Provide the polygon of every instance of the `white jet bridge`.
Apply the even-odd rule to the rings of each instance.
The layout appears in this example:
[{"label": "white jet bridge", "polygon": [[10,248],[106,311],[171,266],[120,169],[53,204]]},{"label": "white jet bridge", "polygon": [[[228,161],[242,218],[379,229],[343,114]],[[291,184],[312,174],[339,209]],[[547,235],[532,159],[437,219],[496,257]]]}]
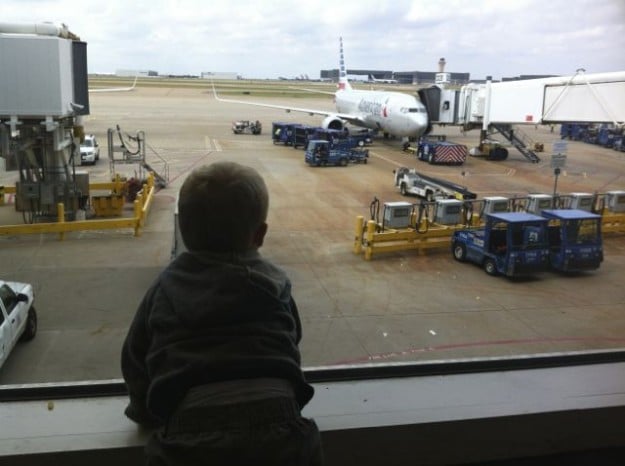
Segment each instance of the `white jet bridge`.
[{"label": "white jet bridge", "polygon": [[445,80],[441,79],[436,86],[418,91],[421,99],[427,107],[431,123],[460,125],[465,129],[481,128],[480,147],[486,141],[489,129],[498,131],[532,162],[539,162],[538,158],[517,133],[512,130],[512,125],[560,124],[565,123],[607,123],[619,128],[625,124],[625,71],[605,73],[587,74],[580,68],[573,76],[499,82],[471,83],[464,86],[459,90],[448,89],[445,85]]},{"label": "white jet bridge", "polygon": [[16,184],[16,210],[23,212],[25,223],[33,223],[56,216],[58,203],[63,203],[71,220],[88,203],[89,191],[88,173],[78,173],[75,169],[75,162],[80,160],[79,144],[83,134],[82,120],[89,112],[87,61],[87,44],[68,30],[66,26],[58,27],[48,23],[31,25],[0,23],[0,55],[2,62],[0,73],[0,164],[8,170],[18,170],[20,179]]}]

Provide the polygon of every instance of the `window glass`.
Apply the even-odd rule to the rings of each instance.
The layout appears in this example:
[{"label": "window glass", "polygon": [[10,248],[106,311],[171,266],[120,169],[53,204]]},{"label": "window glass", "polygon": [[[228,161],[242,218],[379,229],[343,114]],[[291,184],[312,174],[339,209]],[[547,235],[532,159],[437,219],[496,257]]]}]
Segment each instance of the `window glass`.
[{"label": "window glass", "polygon": [[[621,152],[592,141],[604,130],[596,123],[584,133],[569,131],[570,118],[543,125],[536,109],[549,108],[531,100],[549,93],[526,91],[526,77],[572,76],[577,62],[588,62],[586,76],[613,69],[622,52],[617,6],[593,9],[593,22],[574,24],[560,21],[565,2],[532,3],[520,5],[413,10],[400,2],[387,9],[367,9],[357,2],[321,17],[305,9],[256,4],[242,15],[230,7],[214,14],[184,5],[155,21],[135,4],[101,13],[96,20],[84,11],[67,11],[63,22],[88,45],[88,89],[116,92],[90,92],[86,103],[23,91],[22,95],[45,99],[41,115],[24,110],[12,127],[14,108],[0,108],[0,225],[17,225],[20,229],[0,230],[1,279],[33,284],[39,321],[36,338],[17,344],[0,369],[0,384],[119,379],[121,345],[142,297],[173,257],[177,190],[193,168],[227,159],[254,167],[264,177],[270,193],[268,232],[260,253],[288,274],[303,326],[302,362],[307,367],[498,357],[616,348],[625,345],[623,268],[625,264],[623,233],[612,231],[600,236],[598,223],[587,221],[567,225],[569,241],[603,238],[601,267],[571,276],[544,271],[519,280],[487,275],[471,249],[458,261],[450,250],[453,231],[480,228],[484,222],[479,203],[487,195],[514,200],[514,211],[522,211],[528,193],[598,192],[596,205],[606,220],[623,206],[625,194],[608,206],[604,193],[625,190]],[[452,102],[450,113],[470,121],[432,122],[429,150],[419,152],[419,138],[380,127],[380,114],[423,122],[418,137],[428,129],[427,112],[420,104],[369,94],[340,109],[337,89],[340,61],[360,80],[389,68],[399,83],[350,83],[357,92],[397,92],[416,97],[419,90],[432,90],[440,58],[421,53],[443,36],[452,86],[433,89],[433,102]],[[348,128],[351,136],[365,123],[377,133],[371,145],[333,148],[347,154],[367,150],[366,158],[347,157],[347,166],[305,163],[306,140],[297,140],[290,124]],[[556,233],[530,225],[515,226],[510,234],[496,227],[489,247],[542,245]],[[478,195],[473,208],[457,207],[459,224],[435,219],[436,201],[457,197],[462,186]],[[486,94],[458,94],[478,87],[492,74],[496,106],[489,116],[501,124],[481,135]],[[71,151],[78,134],[95,134],[101,159],[83,166]],[[75,127],[60,131],[47,118],[58,99],[58,110],[89,108]],[[384,204],[405,201],[414,206],[394,214],[407,218],[400,228],[383,224]],[[557,178],[551,165],[552,147],[566,143],[566,164]],[[143,211],[135,202],[151,190],[141,186],[153,172],[156,185],[141,221],[131,221]],[[407,167],[425,176],[401,187],[392,172]],[[29,75],[40,90],[53,87],[41,63]],[[262,122],[261,134],[232,132],[232,122]],[[63,232],[43,227],[59,219],[69,226],[91,221],[89,228]],[[577,37],[590,37],[600,26],[610,47],[596,48],[596,41],[572,42]],[[0,67],[3,84],[29,61]],[[58,4],[44,0],[38,16],[58,17]],[[129,18],[142,18],[130,37],[117,29]],[[540,158],[536,164],[514,146],[520,140]],[[552,41],[554,30],[544,31],[549,23],[567,46],[565,54]],[[12,13],[3,22],[31,22],[32,18]],[[345,27],[343,57],[335,36]],[[605,132],[616,145],[618,128],[604,128]],[[381,23],[385,34],[361,28]],[[507,37],[524,37],[523,45],[507,43]],[[516,19],[502,35],[503,18]],[[169,10],[157,0],[153,14]],[[515,22],[529,15],[528,29]],[[425,177],[433,179],[431,190],[423,187]],[[538,210],[553,208],[551,197]],[[515,89],[502,97],[504,83]],[[73,86],[57,83],[63,93]],[[574,109],[567,100],[559,108]],[[491,31],[485,48],[484,30]]]},{"label": "window glass", "polygon": [[17,303],[17,299],[16,295],[11,288],[7,285],[2,285],[0,288],[0,298],[2,301],[6,311],[10,315],[15,307]]}]

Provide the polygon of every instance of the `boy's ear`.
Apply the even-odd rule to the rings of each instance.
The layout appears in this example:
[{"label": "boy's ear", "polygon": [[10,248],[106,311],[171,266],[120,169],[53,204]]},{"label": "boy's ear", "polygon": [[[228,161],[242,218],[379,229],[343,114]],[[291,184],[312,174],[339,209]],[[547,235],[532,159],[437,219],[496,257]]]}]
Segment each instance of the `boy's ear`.
[{"label": "boy's ear", "polygon": [[263,222],[257,229],[254,233],[253,238],[253,243],[254,247],[259,248],[263,245],[265,235],[266,235],[268,228],[267,222]]}]

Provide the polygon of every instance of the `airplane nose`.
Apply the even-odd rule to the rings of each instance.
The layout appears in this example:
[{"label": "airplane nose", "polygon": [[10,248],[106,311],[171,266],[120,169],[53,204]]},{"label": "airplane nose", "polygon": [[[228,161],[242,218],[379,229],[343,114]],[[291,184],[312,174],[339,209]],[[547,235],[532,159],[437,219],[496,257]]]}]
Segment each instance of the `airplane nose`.
[{"label": "airplane nose", "polygon": [[428,126],[427,116],[424,114],[413,115],[413,117],[411,120],[411,132],[416,135],[417,138],[424,134]]}]

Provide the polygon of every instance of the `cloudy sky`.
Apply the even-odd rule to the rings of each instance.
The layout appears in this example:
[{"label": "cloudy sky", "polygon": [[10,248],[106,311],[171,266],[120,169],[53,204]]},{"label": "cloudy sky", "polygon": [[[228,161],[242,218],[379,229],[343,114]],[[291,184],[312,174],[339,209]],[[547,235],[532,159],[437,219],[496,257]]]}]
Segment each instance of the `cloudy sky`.
[{"label": "cloudy sky", "polygon": [[338,68],[338,37],[344,37],[346,67],[401,71],[436,71],[439,58],[445,56],[448,72],[469,72],[477,80],[491,74],[495,79],[523,74],[574,74],[576,69],[585,68],[589,73],[625,70],[625,0],[371,0],[305,1],[261,0],[0,0],[0,23],[64,23],[88,45],[89,73],[111,73],[118,69],[154,70],[162,74],[199,74],[204,71],[235,72],[247,78],[295,77],[304,74],[317,79],[320,70]]}]

